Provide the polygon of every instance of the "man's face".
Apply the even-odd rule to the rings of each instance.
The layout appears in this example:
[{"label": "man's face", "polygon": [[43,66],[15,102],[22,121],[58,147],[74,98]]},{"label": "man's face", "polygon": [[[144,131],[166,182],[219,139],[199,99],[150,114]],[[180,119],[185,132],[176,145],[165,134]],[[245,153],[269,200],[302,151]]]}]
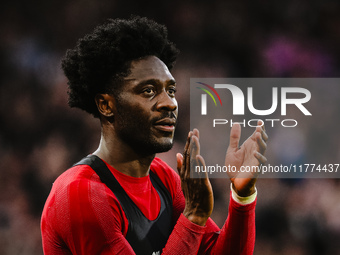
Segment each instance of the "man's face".
[{"label": "man's face", "polygon": [[139,60],[134,60],[131,64],[130,74],[126,77],[119,93],[116,97],[117,112],[114,118],[114,125],[117,136],[124,142],[138,153],[142,153],[148,155],[170,150],[172,146],[178,111],[175,97],[176,87],[176,82],[165,64],[158,58],[154,56],[150,56]]}]

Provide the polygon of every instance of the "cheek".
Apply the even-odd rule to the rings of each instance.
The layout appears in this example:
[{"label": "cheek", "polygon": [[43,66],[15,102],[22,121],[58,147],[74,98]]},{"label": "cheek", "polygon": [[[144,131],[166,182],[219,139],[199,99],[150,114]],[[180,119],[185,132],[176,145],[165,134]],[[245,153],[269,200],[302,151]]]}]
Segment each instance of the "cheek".
[{"label": "cheek", "polygon": [[131,127],[135,127],[137,126],[141,128],[149,124],[150,122],[150,110],[148,110],[142,105],[138,104],[134,104],[128,103],[130,104],[122,104],[117,107],[117,124],[120,124],[127,128]]}]

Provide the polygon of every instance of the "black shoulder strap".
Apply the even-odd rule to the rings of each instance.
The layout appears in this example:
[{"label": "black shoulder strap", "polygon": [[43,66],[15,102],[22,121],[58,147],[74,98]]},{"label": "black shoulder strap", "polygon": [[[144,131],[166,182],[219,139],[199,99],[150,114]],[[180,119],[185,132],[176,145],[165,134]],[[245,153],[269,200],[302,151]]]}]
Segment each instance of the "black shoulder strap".
[{"label": "black shoulder strap", "polygon": [[150,170],[150,179],[152,183],[159,195],[161,200],[161,208],[158,216],[156,220],[148,220],[127,194],[104,162],[98,157],[94,155],[89,155],[74,165],[89,165],[98,175],[103,183],[112,191],[119,201],[124,211],[129,223],[128,231],[126,237],[136,254],[160,254],[160,252],[165,245],[173,229],[172,220],[172,199],[170,193],[157,175]]},{"label": "black shoulder strap", "polygon": [[[107,166],[104,161],[101,160],[98,156],[94,155],[88,155],[73,166],[80,165],[89,165],[97,174],[100,178],[103,183],[113,192],[119,201],[123,209],[126,213],[128,220],[131,213],[129,213],[134,211],[138,208],[127,194],[125,191],[111,172]],[[170,193],[156,174],[150,170],[149,173],[151,182],[162,190],[163,194],[166,196],[165,202],[166,206],[172,206],[172,199]],[[157,189],[157,187],[156,190],[161,191]]]},{"label": "black shoulder strap", "polygon": [[103,183],[113,192],[120,201],[124,198],[125,199],[130,199],[124,190],[103,161],[97,156],[95,155],[88,155],[88,156],[84,158],[74,165],[89,165],[97,174],[100,178]]}]

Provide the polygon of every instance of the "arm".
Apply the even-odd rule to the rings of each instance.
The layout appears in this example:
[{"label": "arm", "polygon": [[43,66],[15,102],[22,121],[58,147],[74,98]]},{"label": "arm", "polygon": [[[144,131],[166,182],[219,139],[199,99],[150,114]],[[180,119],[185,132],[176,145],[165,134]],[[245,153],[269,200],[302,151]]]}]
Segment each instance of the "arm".
[{"label": "arm", "polygon": [[[177,223],[172,233],[162,254],[236,254],[252,254],[254,247],[254,242],[248,240],[255,239],[255,226],[254,222],[255,212],[255,201],[248,206],[244,206],[237,203],[230,196],[229,212],[228,219],[222,229],[222,230],[215,224],[211,218],[208,219],[204,227],[195,224],[188,220],[181,212],[183,212],[185,205],[185,200],[182,191],[179,190],[174,201],[174,206],[175,214],[180,216],[177,220],[176,218]],[[239,227],[248,225],[249,223],[248,230],[254,229],[252,231],[245,231]],[[240,248],[247,253],[240,253]]]},{"label": "arm", "polygon": [[229,210],[227,219],[219,234],[218,235],[214,233],[207,230],[202,243],[201,247],[200,254],[217,254],[240,255],[247,255],[253,254],[255,242],[255,209],[256,201],[246,205],[239,204],[230,196]]},{"label": "arm", "polygon": [[[181,179],[175,176],[176,195],[175,195],[173,203],[174,212],[176,223],[174,228],[162,253],[163,254],[198,254],[200,247],[206,228],[205,224],[209,217],[212,211],[213,204],[212,189],[208,178],[190,179],[190,152],[191,150],[195,151],[195,154],[199,154],[199,147],[198,140],[196,136],[193,139],[193,134],[198,135],[197,130],[189,133],[184,152],[184,158],[181,154],[177,154],[177,161],[178,165],[186,165],[177,170],[184,170],[179,172]],[[196,161],[204,164],[203,157],[198,157]],[[186,200],[183,195],[184,191],[188,198]],[[182,182],[185,178],[186,182]],[[200,203],[196,203],[196,201],[200,201]],[[219,228],[215,225],[217,229]]]},{"label": "arm", "polygon": [[[206,173],[199,179],[190,179],[190,166],[200,165],[204,167],[204,160],[199,154],[199,135],[197,130],[189,133],[188,140],[185,147],[184,156],[177,155],[178,169],[182,183],[182,188],[185,199],[185,207],[184,212],[191,212],[188,214],[183,214],[192,222],[198,224],[206,224],[207,228],[201,243],[200,251],[204,251],[202,254],[210,253],[217,254],[228,251],[237,253],[228,253],[231,254],[250,254],[253,252],[255,237],[255,202],[245,206],[237,203],[231,199],[229,209],[229,216],[220,234],[216,232],[218,228],[207,215],[210,215],[213,206],[209,202],[212,197],[211,186]],[[235,165],[239,171],[241,166],[257,166],[261,163],[265,163],[266,159],[263,155],[266,149],[266,142],[268,138],[260,122],[252,136],[247,139],[241,147],[238,146],[241,134],[241,129],[239,125],[234,125],[230,134],[230,142],[226,156],[226,164]],[[255,191],[256,173],[246,174],[240,173],[229,173],[233,188],[239,196],[247,196],[252,195]]]}]

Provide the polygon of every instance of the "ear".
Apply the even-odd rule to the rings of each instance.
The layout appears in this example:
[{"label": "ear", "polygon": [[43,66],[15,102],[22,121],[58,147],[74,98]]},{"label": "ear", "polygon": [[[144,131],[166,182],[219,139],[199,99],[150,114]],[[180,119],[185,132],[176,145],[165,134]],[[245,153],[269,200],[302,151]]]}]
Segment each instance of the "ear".
[{"label": "ear", "polygon": [[95,101],[100,114],[106,117],[113,117],[116,109],[115,100],[112,94],[97,94],[95,97]]}]

